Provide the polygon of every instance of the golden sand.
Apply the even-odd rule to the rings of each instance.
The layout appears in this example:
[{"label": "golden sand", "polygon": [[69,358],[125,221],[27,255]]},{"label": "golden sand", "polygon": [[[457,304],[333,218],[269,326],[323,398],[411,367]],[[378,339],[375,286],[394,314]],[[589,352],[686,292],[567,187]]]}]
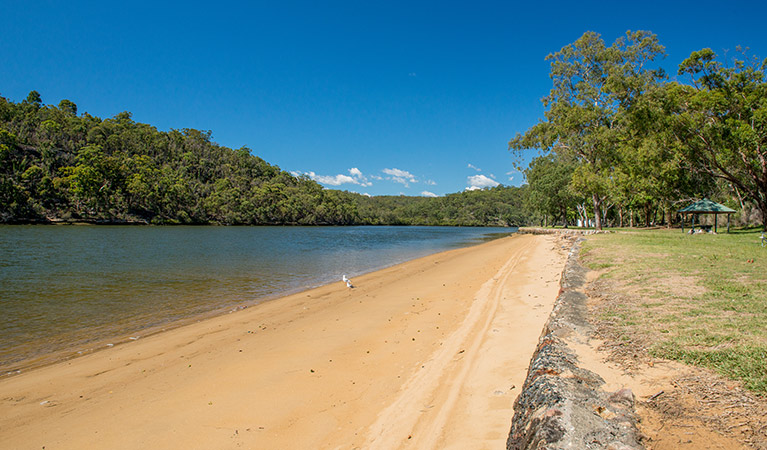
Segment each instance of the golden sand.
[{"label": "golden sand", "polygon": [[504,448],[513,413],[512,406],[525,377],[530,358],[559,289],[559,278],[566,255],[555,236],[517,235],[472,247],[440,253],[355,278],[353,290],[340,282],[292,295],[229,314],[204,320],[98,352],[0,380],[0,442],[5,449],[182,449],[449,448]]}]

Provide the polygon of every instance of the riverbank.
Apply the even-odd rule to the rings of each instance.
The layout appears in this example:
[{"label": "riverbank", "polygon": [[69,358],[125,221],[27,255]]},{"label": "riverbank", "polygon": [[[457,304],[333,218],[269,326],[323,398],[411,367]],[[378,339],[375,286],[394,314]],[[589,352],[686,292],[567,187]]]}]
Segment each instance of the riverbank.
[{"label": "riverbank", "polygon": [[354,290],[339,282],[162,333],[0,381],[0,440],[12,448],[337,448],[430,448],[503,447],[508,433],[513,401],[522,385],[532,351],[558,291],[559,279],[566,253],[558,236],[516,236],[422,258],[353,279]]},{"label": "riverbank", "polygon": [[4,264],[0,271],[3,312],[0,319],[0,377],[97,350],[106,346],[149,334],[233,309],[246,307],[339,280],[343,273],[353,277],[441,251],[467,246],[509,234],[515,230],[492,228],[396,227],[244,227],[0,226],[0,250]]}]

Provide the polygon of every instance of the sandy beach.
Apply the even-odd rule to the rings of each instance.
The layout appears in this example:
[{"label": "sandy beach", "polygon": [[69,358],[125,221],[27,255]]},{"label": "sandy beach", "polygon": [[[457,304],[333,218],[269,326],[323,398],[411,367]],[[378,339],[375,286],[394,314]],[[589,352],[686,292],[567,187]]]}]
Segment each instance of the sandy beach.
[{"label": "sandy beach", "polygon": [[0,440],[3,448],[26,449],[151,448],[176,449],[414,448],[503,449],[513,414],[512,406],[525,377],[530,358],[559,289],[559,278],[567,253],[557,236],[516,235],[475,246],[436,254],[355,278],[354,289],[335,283],[139,339],[98,352],[0,380]]}]

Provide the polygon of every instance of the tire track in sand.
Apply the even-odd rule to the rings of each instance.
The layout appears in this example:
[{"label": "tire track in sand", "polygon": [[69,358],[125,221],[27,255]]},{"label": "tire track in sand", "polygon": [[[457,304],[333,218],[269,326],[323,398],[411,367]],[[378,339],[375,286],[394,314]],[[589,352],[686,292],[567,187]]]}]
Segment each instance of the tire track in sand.
[{"label": "tire track in sand", "polygon": [[479,350],[489,330],[503,295],[503,290],[518,263],[529,251],[536,241],[530,240],[509,258],[497,273],[482,285],[475,295],[468,314],[460,326],[445,340],[443,344],[403,386],[396,398],[379,414],[375,423],[368,428],[365,448],[376,449],[389,449],[405,447],[424,449],[436,448],[445,426],[460,394],[467,376],[478,357]]}]

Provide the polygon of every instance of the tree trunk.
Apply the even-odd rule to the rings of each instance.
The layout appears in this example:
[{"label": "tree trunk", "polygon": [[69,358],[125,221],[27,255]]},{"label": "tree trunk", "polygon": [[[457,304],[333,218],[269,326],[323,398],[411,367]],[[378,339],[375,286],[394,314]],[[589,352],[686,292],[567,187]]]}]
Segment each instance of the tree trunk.
[{"label": "tree trunk", "polygon": [[619,217],[619,227],[622,228],[623,226],[623,211],[622,207],[619,207],[618,211]]},{"label": "tree trunk", "polygon": [[651,215],[650,210],[651,206],[649,204],[645,206],[645,227],[648,228],[651,226]]},{"label": "tree trunk", "polygon": [[567,214],[567,210],[564,206],[561,211],[562,215],[564,224],[564,228],[568,228]]},{"label": "tree trunk", "polygon": [[601,209],[601,205],[602,201],[597,194],[592,194],[592,197],[594,205],[595,228],[598,230],[602,230]]}]

